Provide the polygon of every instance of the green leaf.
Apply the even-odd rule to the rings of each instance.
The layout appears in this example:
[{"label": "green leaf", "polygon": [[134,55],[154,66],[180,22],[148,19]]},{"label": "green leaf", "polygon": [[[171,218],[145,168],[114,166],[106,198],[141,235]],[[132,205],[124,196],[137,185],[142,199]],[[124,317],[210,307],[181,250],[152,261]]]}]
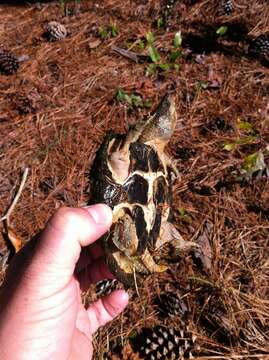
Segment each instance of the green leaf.
[{"label": "green leaf", "polygon": [[140,49],[144,49],[145,48],[145,44],[144,44],[143,40],[139,40],[139,43],[138,41],[137,45]]},{"label": "green leaf", "polygon": [[179,214],[179,219],[185,222],[190,223],[192,222],[192,218],[190,214],[188,214],[188,212],[183,208],[178,208]]},{"label": "green leaf", "polygon": [[169,61],[174,63],[177,59],[178,58],[182,56],[182,52],[180,50],[176,50],[178,51],[171,52],[169,56]]},{"label": "green leaf", "polygon": [[126,94],[125,101],[128,105],[132,107],[133,103],[131,98],[128,94],[127,96]]},{"label": "green leaf", "polygon": [[216,33],[220,36],[222,36],[226,34],[228,30],[228,27],[226,26],[223,26],[219,27],[216,31]]},{"label": "green leaf", "polygon": [[152,45],[154,41],[154,36],[152,32],[151,31],[147,33],[146,36],[147,43],[150,45]]},{"label": "green leaf", "polygon": [[121,102],[122,102],[126,101],[126,97],[127,95],[125,91],[119,88],[117,91],[116,96],[117,100]]},{"label": "green leaf", "polygon": [[234,143],[225,143],[223,148],[225,149],[223,150],[230,151],[231,151],[235,149],[236,148],[236,144]]},{"label": "green leaf", "polygon": [[180,70],[180,65],[178,64],[174,64],[175,71],[179,72],[178,71]]},{"label": "green leaf", "polygon": [[249,131],[250,132],[254,132],[254,131],[253,127],[251,123],[247,121],[238,120],[237,125],[238,129],[243,130]]},{"label": "green leaf", "polygon": [[236,139],[234,142],[229,143],[225,143],[224,145],[224,149],[228,151],[234,150],[237,146],[244,145],[246,145],[252,143],[256,140],[256,136],[252,135],[249,135],[244,137]]},{"label": "green leaf", "polygon": [[124,90],[120,89],[118,89],[116,97],[118,101],[122,102],[126,102],[127,103],[131,106],[132,106],[132,102],[131,98]]},{"label": "green leaf", "polygon": [[246,136],[242,138],[237,139],[236,142],[237,145],[246,145],[252,143],[256,140],[256,136],[252,135],[247,135],[249,136]]},{"label": "green leaf", "polygon": [[99,36],[103,39],[105,39],[108,35],[108,31],[107,29],[103,27],[99,27],[98,30]]},{"label": "green leaf", "polygon": [[259,156],[259,153],[257,152],[254,153],[249,155],[244,159],[243,167],[245,170],[249,170],[249,169],[253,168],[253,165],[254,167],[256,163]]},{"label": "green leaf", "polygon": [[184,216],[186,214],[186,210],[185,209],[180,207],[179,209],[178,207],[179,214],[180,216]]},{"label": "green leaf", "polygon": [[146,69],[146,76],[150,76],[155,74],[157,70],[157,67],[155,63],[151,64],[149,64]]},{"label": "green leaf", "polygon": [[174,37],[174,42],[173,40],[174,47],[179,48],[181,47],[182,43],[182,38],[181,31],[180,31],[176,32],[176,33]]},{"label": "green leaf", "polygon": [[112,24],[110,27],[110,30],[112,37],[116,37],[119,33],[119,31],[116,26],[116,25]]},{"label": "green leaf", "polygon": [[158,64],[158,66],[161,70],[165,71],[169,70],[170,66],[169,64],[165,63],[160,63],[162,64]]},{"label": "green leaf", "polygon": [[244,176],[248,179],[252,177],[254,173],[261,172],[266,168],[266,165],[264,160],[264,156],[262,152],[263,151],[260,151],[256,152],[247,156],[244,160],[241,172]]},{"label": "green leaf", "polygon": [[139,95],[137,95],[133,94],[129,95],[123,90],[119,88],[116,93],[116,99],[120,102],[126,103],[131,107],[151,107],[152,105],[151,101],[149,100],[147,100],[143,101],[142,97]]},{"label": "green leaf", "polygon": [[157,28],[159,29],[164,26],[164,24],[165,22],[163,17],[159,17],[161,18],[158,18],[157,23]]},{"label": "green leaf", "polygon": [[152,62],[156,63],[160,61],[160,57],[156,49],[153,45],[149,45],[148,48],[149,54],[152,61]]},{"label": "green leaf", "polygon": [[147,108],[151,108],[152,106],[152,101],[150,100],[145,100],[143,104],[144,107]]},{"label": "green leaf", "polygon": [[135,107],[141,107],[143,106],[143,102],[141,97],[138,95],[136,95],[132,94],[130,98],[131,100],[131,104]]}]

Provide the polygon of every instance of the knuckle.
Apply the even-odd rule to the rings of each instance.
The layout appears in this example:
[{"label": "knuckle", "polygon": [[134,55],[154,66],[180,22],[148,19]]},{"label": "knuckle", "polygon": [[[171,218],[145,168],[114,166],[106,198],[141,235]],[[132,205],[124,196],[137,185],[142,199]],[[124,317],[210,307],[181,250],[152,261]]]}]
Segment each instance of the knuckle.
[{"label": "knuckle", "polygon": [[59,209],[58,209],[54,216],[54,218],[53,220],[62,224],[65,226],[73,226],[71,227],[78,226],[78,228],[81,224],[81,217],[76,210],[68,207],[63,207]]}]

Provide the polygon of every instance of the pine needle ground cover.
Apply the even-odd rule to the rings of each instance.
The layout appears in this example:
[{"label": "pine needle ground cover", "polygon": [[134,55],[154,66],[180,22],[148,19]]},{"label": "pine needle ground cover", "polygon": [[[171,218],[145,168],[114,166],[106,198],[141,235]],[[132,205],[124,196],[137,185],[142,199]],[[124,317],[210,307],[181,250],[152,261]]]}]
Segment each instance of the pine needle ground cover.
[{"label": "pine needle ground cover", "polygon": [[[0,2],[0,205],[2,216],[17,193],[25,167],[30,168],[26,184],[10,219],[10,225],[15,236],[25,242],[42,228],[49,217],[60,205],[81,206],[87,203],[90,192],[88,174],[96,152],[108,130],[123,133],[152,110],[167,91],[175,91],[177,99],[178,125],[168,150],[176,159],[181,176],[176,180],[173,190],[173,206],[177,227],[185,239],[200,243],[201,250],[182,258],[165,273],[149,277],[142,287],[130,291],[130,305],[120,317],[97,333],[94,342],[97,359],[140,359],[171,358],[266,359],[269,355],[269,260],[268,256],[269,202],[269,104],[269,8],[267,0],[201,1],[109,1],[47,2]],[[3,235],[0,242],[1,262],[1,278],[4,277],[9,251]],[[93,288],[82,296],[86,305],[96,297]]]}]

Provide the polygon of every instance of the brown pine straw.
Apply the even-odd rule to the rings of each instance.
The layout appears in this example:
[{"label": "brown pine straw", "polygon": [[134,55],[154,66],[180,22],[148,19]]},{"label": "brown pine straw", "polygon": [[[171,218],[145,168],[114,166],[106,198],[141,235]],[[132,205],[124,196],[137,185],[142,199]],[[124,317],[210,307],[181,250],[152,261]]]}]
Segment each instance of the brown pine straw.
[{"label": "brown pine straw", "polygon": [[[231,16],[219,17],[216,12],[219,1],[177,1],[167,30],[152,27],[153,22],[163,13],[165,1],[128,1],[111,0],[102,2],[80,1],[76,16],[73,3],[69,2],[70,17],[64,17],[57,1],[16,5],[0,4],[0,43],[18,56],[28,55],[16,75],[8,76],[0,75],[0,212],[2,217],[12,202],[19,187],[23,169],[30,167],[27,181],[10,219],[13,231],[25,241],[42,229],[50,216],[61,206],[84,206],[89,200],[89,170],[97,150],[108,130],[123,133],[152,110],[168,89],[174,89],[177,96],[178,124],[168,150],[175,159],[180,175],[173,188],[174,220],[182,236],[188,240],[196,241],[206,220],[213,224],[208,240],[212,253],[211,268],[207,273],[198,261],[191,256],[182,257],[167,273],[151,276],[136,290],[130,290],[130,305],[119,318],[98,331],[94,339],[96,359],[101,359],[115,338],[124,346],[120,354],[113,354],[113,358],[134,359],[139,357],[133,353],[127,341],[144,327],[152,327],[159,324],[177,328],[188,325],[201,349],[199,359],[267,359],[269,355],[269,278],[268,243],[269,186],[267,178],[261,177],[241,182],[236,179],[247,156],[261,150],[268,166],[269,113],[268,100],[269,79],[268,69],[257,60],[249,58],[247,50],[250,39],[269,31],[269,9],[267,0],[235,1],[235,11]],[[111,49],[116,46],[146,55],[148,51],[138,46],[150,29],[155,33],[155,45],[165,63],[171,50],[175,32],[181,30],[185,55],[178,60],[179,71],[160,72],[152,76],[145,77],[147,63],[137,63],[114,53]],[[155,301],[161,294],[172,291],[182,297],[188,309],[188,316],[183,325],[181,317],[160,317]],[[231,37],[218,39],[218,49],[197,49],[187,56],[193,34],[209,44],[210,36],[224,23],[234,36],[238,28],[243,31],[238,40]],[[42,37],[44,26],[51,20],[61,21],[70,33],[64,41],[47,43]],[[115,99],[119,87],[129,95],[134,94],[152,102],[152,108],[131,108]],[[119,31],[118,36],[101,39],[99,46],[94,28],[115,25]],[[225,144],[232,143],[249,135],[254,135],[254,140],[229,152],[223,148]],[[0,278],[4,278],[7,250],[5,242],[1,238],[0,249],[4,256]],[[240,120],[251,123],[252,133],[239,128]],[[82,298],[88,304],[95,298],[91,288]],[[217,129],[216,119],[223,119],[226,127]],[[28,99],[27,113],[22,99]]]}]

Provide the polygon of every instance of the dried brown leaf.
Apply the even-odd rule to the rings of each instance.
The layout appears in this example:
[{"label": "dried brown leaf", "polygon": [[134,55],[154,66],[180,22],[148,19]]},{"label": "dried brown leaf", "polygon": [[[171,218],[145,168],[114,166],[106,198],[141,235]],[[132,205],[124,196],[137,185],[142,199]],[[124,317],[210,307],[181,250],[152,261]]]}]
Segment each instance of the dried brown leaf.
[{"label": "dried brown leaf", "polygon": [[199,246],[200,244],[200,249],[198,249],[195,253],[195,257],[201,261],[203,268],[203,270],[207,273],[211,272],[212,262],[212,255],[213,257],[210,241],[211,235],[212,237],[213,225],[211,221],[207,220],[204,225],[202,230],[196,241]]}]

